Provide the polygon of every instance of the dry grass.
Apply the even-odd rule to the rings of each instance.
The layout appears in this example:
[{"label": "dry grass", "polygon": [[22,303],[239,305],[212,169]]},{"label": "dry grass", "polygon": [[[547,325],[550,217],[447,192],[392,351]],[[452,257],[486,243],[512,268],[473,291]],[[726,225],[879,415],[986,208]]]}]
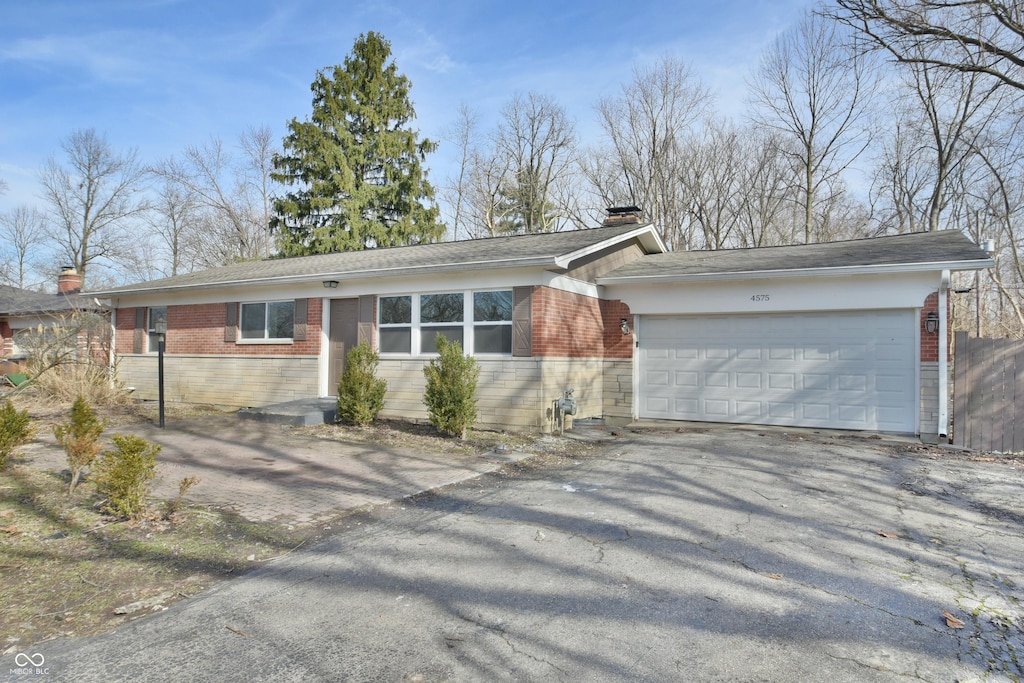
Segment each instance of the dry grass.
[{"label": "dry grass", "polygon": [[122,406],[132,403],[130,395],[120,384],[110,381],[110,368],[92,364],[63,364],[51,368],[35,376],[32,383],[32,388],[45,399],[59,403],[71,403],[80,395],[92,406]]},{"label": "dry grass", "polygon": [[[104,631],[126,621],[164,608],[169,602],[192,595],[225,578],[245,572],[270,558],[286,553],[314,532],[309,529],[286,530],[279,525],[254,525],[224,511],[193,508],[186,505],[166,519],[155,512],[139,522],[120,521],[98,512],[100,501],[93,486],[87,481],[72,498],[66,495],[66,479],[60,474],[17,464],[0,474],[0,567],[4,589],[0,604],[0,632],[6,636],[0,651],[14,650],[59,636],[80,636]],[[116,614],[118,608],[155,597],[158,603],[128,614]]]}]

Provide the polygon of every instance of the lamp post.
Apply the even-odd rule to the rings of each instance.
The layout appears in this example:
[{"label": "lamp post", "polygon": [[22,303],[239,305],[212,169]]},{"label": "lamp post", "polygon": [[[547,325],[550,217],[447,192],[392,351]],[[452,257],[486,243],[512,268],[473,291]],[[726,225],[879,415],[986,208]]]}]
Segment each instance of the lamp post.
[{"label": "lamp post", "polygon": [[165,423],[164,380],[164,358],[167,324],[165,320],[163,321],[157,321],[154,326],[154,330],[157,336],[158,346],[158,393],[159,415],[159,427],[164,429]]}]

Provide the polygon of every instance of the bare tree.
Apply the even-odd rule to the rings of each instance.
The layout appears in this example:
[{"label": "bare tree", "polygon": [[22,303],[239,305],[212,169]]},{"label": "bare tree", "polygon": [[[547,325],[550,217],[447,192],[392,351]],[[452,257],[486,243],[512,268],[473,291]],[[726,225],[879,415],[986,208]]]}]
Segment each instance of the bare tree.
[{"label": "bare tree", "polygon": [[929,65],[953,71],[983,75],[1018,90],[1024,90],[1024,7],[1019,0],[835,0],[835,6],[824,10],[827,15],[852,28],[865,37],[877,48],[890,54],[897,62]]},{"label": "bare tree", "polygon": [[932,165],[924,150],[925,142],[921,139],[918,126],[914,125],[909,115],[900,111],[889,128],[890,133],[882,143],[875,166],[871,195],[877,214],[880,233],[892,232],[901,233],[923,231],[927,223],[925,200],[928,194]]},{"label": "bare tree", "polygon": [[742,148],[742,133],[728,121],[708,119],[704,124],[702,132],[686,143],[683,163],[679,180],[686,194],[689,220],[698,226],[702,239],[699,249],[719,249],[727,247],[738,226],[740,195],[749,190],[740,185],[745,152]]},{"label": "bare tree", "polygon": [[791,183],[791,170],[787,161],[781,154],[782,143],[774,132],[749,128],[744,136],[743,158],[746,162],[740,172],[738,183],[743,190],[738,197],[738,212],[737,241],[739,246],[747,248],[787,244],[791,242],[791,208],[794,204]]},{"label": "bare tree", "polygon": [[263,233],[260,238],[264,246],[263,256],[269,256],[272,240],[270,234],[270,223],[272,216],[273,198],[278,186],[273,181],[271,177],[274,155],[278,152],[272,130],[267,126],[256,127],[249,126],[238,138],[244,161],[239,168],[238,176],[241,187],[241,195],[249,206],[247,212],[250,222],[250,231],[257,234]]},{"label": "bare tree", "polygon": [[978,74],[944,70],[927,63],[908,63],[903,71],[903,81],[895,107],[900,112],[898,125],[893,130],[901,137],[889,141],[881,169],[883,184],[897,207],[896,216],[909,220],[910,230],[920,226],[927,230],[943,229],[942,214],[952,198],[956,175],[978,147],[978,141],[1005,112],[1000,88]]},{"label": "bare tree", "polygon": [[566,181],[575,166],[577,141],[573,122],[568,118],[563,107],[550,97],[532,92],[524,96],[516,95],[503,107],[501,120],[493,137],[493,149],[495,156],[506,161],[497,165],[508,168],[500,186],[500,201],[506,204],[505,211],[508,218],[506,229],[513,232],[532,233],[552,232],[560,228],[563,223],[564,213],[556,202],[558,184]]},{"label": "bare tree", "polygon": [[604,136],[603,144],[588,155],[585,165],[585,173],[596,195],[606,206],[629,204],[641,207],[671,249],[689,249],[692,245],[692,236],[686,227],[687,201],[679,179],[683,171],[683,142],[691,127],[708,109],[712,97],[686,64],[667,55],[648,68],[635,68],[632,81],[624,86],[618,95],[601,99],[596,108]]},{"label": "bare tree", "polygon": [[269,255],[271,242],[269,230],[273,194],[276,188],[270,177],[275,150],[269,129],[263,128],[246,130],[240,137],[241,161],[237,161],[225,148],[221,140],[213,138],[206,145],[186,147],[181,159],[171,158],[155,166],[151,171],[165,180],[178,185],[195,199],[196,203],[211,213],[210,227],[214,230],[203,237],[210,258],[203,265],[219,265],[237,259],[255,259]]},{"label": "bare tree", "polygon": [[31,270],[33,265],[29,259],[31,255],[38,254],[39,245],[46,234],[43,216],[34,208],[22,205],[10,211],[0,215],[0,244],[7,247],[2,251],[3,259],[0,263],[0,279],[20,288],[26,288],[26,276]]},{"label": "bare tree", "polygon": [[157,191],[149,221],[158,245],[158,251],[164,254],[163,265],[164,275],[172,276],[192,271],[205,260],[201,253],[202,231],[206,227],[203,223],[198,200],[195,194],[186,187],[165,179]]},{"label": "bare tree", "polygon": [[449,214],[447,223],[452,229],[452,239],[458,240],[461,233],[471,236],[467,216],[471,194],[472,161],[476,151],[474,143],[478,126],[478,113],[463,103],[459,108],[457,121],[442,133],[442,139],[455,146],[457,157],[457,161],[454,174],[448,176],[444,185],[441,189],[441,195],[447,205]]},{"label": "bare tree", "polygon": [[462,222],[469,238],[491,237],[516,231],[511,213],[512,207],[503,194],[506,178],[511,174],[511,160],[507,157],[495,154],[493,149],[474,146],[469,149],[463,187],[463,213]]},{"label": "bare tree", "polygon": [[49,205],[48,234],[64,252],[70,262],[84,278],[90,266],[104,259],[118,260],[132,239],[129,229],[132,220],[147,210],[148,206],[143,194],[144,170],[138,163],[135,148],[122,153],[114,150],[105,136],[92,129],[75,130],[62,144],[68,163],[67,167],[51,157],[40,172],[44,198]]},{"label": "bare tree", "polygon": [[783,134],[781,151],[789,157],[794,170],[794,183],[802,216],[800,224],[802,242],[811,242],[828,237],[819,233],[821,225],[830,219],[820,211],[832,203],[830,187],[867,146],[867,131],[861,125],[866,110],[867,96],[873,87],[868,83],[864,61],[853,51],[843,47],[838,25],[808,11],[795,28],[781,35],[765,53],[750,83],[753,111],[752,118],[757,124]]}]

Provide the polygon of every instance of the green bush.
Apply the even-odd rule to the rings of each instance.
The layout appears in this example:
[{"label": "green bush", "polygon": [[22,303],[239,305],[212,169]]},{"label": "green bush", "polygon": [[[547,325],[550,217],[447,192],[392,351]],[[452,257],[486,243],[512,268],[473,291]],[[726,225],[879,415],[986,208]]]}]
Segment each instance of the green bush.
[{"label": "green bush", "polygon": [[430,361],[424,368],[427,386],[424,402],[428,408],[431,423],[442,432],[465,439],[467,431],[477,420],[476,399],[477,383],[480,371],[475,359],[464,355],[459,342],[452,342],[438,333],[437,342],[439,357]]},{"label": "green bush", "polygon": [[68,495],[72,494],[79,481],[83,469],[91,466],[101,451],[100,437],[105,428],[84,397],[80,395],[75,400],[72,406],[70,420],[67,424],[59,425],[54,428],[54,434],[59,444],[65,450],[71,473]]},{"label": "green bush", "polygon": [[6,469],[8,459],[16,449],[30,440],[33,434],[33,427],[30,419],[27,410],[17,411],[11,401],[7,400],[0,408],[0,470]]},{"label": "green bush", "polygon": [[149,486],[156,474],[156,457],[162,447],[138,436],[117,434],[113,436],[114,450],[104,451],[95,463],[93,478],[99,492],[107,497],[104,509],[113,514],[134,519],[140,518],[145,512]]},{"label": "green bush", "polygon": [[365,342],[361,342],[347,354],[345,367],[338,385],[338,420],[360,426],[371,423],[384,406],[384,398],[387,388],[387,381],[376,377],[376,371],[379,364],[379,355]]}]

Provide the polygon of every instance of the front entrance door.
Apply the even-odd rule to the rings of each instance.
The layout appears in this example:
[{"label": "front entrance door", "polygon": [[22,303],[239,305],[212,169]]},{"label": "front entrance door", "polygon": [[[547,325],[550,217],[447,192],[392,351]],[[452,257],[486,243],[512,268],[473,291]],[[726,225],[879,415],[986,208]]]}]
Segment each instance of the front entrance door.
[{"label": "front entrance door", "polygon": [[329,350],[329,365],[328,392],[330,396],[336,396],[338,384],[344,368],[345,359],[348,352],[358,344],[359,298],[350,298],[348,299],[334,299],[330,301]]}]

